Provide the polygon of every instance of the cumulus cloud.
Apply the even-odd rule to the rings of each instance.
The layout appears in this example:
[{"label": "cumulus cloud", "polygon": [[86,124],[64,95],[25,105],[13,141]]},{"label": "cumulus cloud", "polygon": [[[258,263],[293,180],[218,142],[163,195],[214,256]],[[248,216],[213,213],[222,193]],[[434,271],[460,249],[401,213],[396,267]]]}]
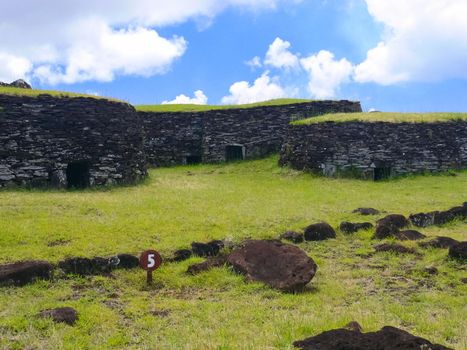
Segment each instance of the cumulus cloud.
[{"label": "cumulus cloud", "polygon": [[467,11],[467,0],[393,0],[389,1],[371,0],[366,0],[369,13],[377,21],[384,24],[386,29],[384,36],[375,48],[368,51],[366,59],[355,68],[355,81],[360,82],[374,82],[385,85],[409,81],[434,81],[453,78],[467,78],[467,71],[464,66],[467,61],[467,22],[465,18]]},{"label": "cumulus cloud", "polygon": [[297,68],[299,64],[299,59],[295,54],[291,53],[289,49],[292,45],[287,41],[285,41],[278,37],[273,42],[269,47],[266,55],[264,63],[271,66],[276,68],[289,69]]},{"label": "cumulus cloud", "polygon": [[253,69],[257,68],[261,68],[262,66],[261,60],[259,56],[255,56],[250,60],[246,61],[245,64]]},{"label": "cumulus cloud", "polygon": [[300,62],[303,68],[309,75],[309,79],[308,88],[312,96],[316,98],[331,98],[335,96],[340,85],[350,80],[350,77],[353,71],[353,66],[347,59],[343,58],[339,60],[334,59],[334,54],[326,50],[322,50],[314,55],[301,59]]},{"label": "cumulus cloud", "polygon": [[80,1],[68,0],[21,0],[20,3],[12,1],[0,1],[0,80],[10,80],[26,76],[35,77],[46,83],[73,83],[91,80],[110,81],[117,75],[128,75],[149,76],[166,72],[174,61],[183,55],[188,45],[182,37],[165,38],[159,35],[155,28],[186,21],[190,19],[204,19],[208,21],[228,7],[241,7],[255,10],[273,8],[281,2],[294,2],[294,0],[173,0],[169,2],[161,0],[84,0]]},{"label": "cumulus cloud", "polygon": [[177,96],[174,100],[168,101],[163,101],[162,104],[194,104],[203,105],[207,104],[208,99],[207,97],[202,90],[198,90],[194,92],[194,96],[195,97],[191,98],[183,94]]},{"label": "cumulus cloud", "polygon": [[244,104],[264,101],[272,99],[281,98],[286,96],[286,91],[277,83],[272,80],[269,76],[269,72],[265,72],[260,77],[256,79],[252,85],[246,81],[240,81],[232,84],[229,90],[230,94],[222,98],[222,104]]}]

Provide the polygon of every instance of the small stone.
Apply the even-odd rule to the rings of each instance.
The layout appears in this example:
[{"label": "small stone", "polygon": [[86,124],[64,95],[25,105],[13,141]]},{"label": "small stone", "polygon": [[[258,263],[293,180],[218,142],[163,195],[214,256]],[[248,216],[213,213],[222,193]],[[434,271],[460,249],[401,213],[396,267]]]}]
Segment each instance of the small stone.
[{"label": "small stone", "polygon": [[352,211],[354,212],[351,213],[357,213],[363,215],[377,215],[381,212],[376,209],[372,208],[358,208]]},{"label": "small stone", "polygon": [[449,255],[450,257],[461,261],[466,262],[467,258],[467,241],[457,243],[449,248]]},{"label": "small stone", "polygon": [[332,238],[336,238],[336,233],[334,229],[327,223],[323,222],[319,223],[310,225],[306,228],[304,233],[304,237],[306,241],[319,241],[328,239]]},{"label": "small stone", "polygon": [[222,241],[218,240],[214,240],[207,243],[205,243],[193,242],[191,245],[193,254],[197,256],[203,257],[216,256],[224,245]]},{"label": "small stone", "polygon": [[118,254],[117,257],[119,259],[119,263],[117,264],[116,268],[127,269],[131,269],[139,267],[139,258],[133,255],[129,254],[123,254]]},{"label": "small stone", "polygon": [[280,235],[280,239],[282,239],[293,242],[294,243],[302,243],[304,240],[304,235],[300,233],[293,231],[288,231]]},{"label": "small stone", "polygon": [[401,240],[418,240],[426,238],[426,236],[419,232],[414,230],[406,230],[402,231],[399,231],[393,234],[396,239]]},{"label": "small stone", "polygon": [[443,249],[450,248],[460,242],[456,240],[449,237],[442,236],[438,236],[431,240],[426,242],[422,242],[418,245],[423,248],[445,248]]},{"label": "small stone", "polygon": [[220,267],[226,264],[227,258],[226,256],[219,256],[217,257],[211,257],[206,260],[206,261],[196,264],[190,265],[188,268],[187,273],[194,275],[207,271],[215,267]]},{"label": "small stone", "polygon": [[63,307],[59,308],[44,310],[40,312],[39,316],[43,318],[50,318],[56,323],[65,323],[69,325],[74,325],[78,319],[78,314],[76,310],[70,307]]},{"label": "small stone", "polygon": [[377,245],[374,247],[376,252],[390,252],[398,254],[400,253],[404,254],[405,253],[417,254],[416,250],[398,244],[382,243],[384,244]]},{"label": "small stone", "polygon": [[359,323],[355,321],[352,321],[342,328],[352,331],[357,332],[363,332],[363,329]]},{"label": "small stone", "polygon": [[181,250],[176,250],[173,255],[173,257],[171,260],[175,262],[180,262],[189,259],[192,255],[192,251],[188,249],[179,249]]},{"label": "small stone", "polygon": [[373,228],[373,224],[372,224],[368,222],[360,223],[342,222],[339,227],[340,231],[347,234],[354,233],[360,230],[367,230],[371,228]]},{"label": "small stone", "polygon": [[428,266],[423,269],[423,272],[428,273],[426,274],[433,275],[438,274],[438,269],[436,267],[432,266]]}]

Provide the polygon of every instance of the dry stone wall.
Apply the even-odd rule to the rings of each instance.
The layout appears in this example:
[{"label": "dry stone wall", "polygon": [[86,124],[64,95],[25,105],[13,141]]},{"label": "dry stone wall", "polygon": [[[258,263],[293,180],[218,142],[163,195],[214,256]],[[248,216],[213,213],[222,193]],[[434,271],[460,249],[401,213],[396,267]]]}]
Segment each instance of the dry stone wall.
[{"label": "dry stone wall", "polygon": [[132,106],[128,104],[101,99],[85,98],[57,97],[42,95],[35,97],[0,95],[0,187],[19,185],[35,187],[40,186],[65,187],[70,186],[82,187],[100,185],[133,183],[147,175],[143,142],[143,128],[140,118]]},{"label": "dry stone wall", "polygon": [[467,121],[454,121],[452,122],[426,123],[349,122],[341,123],[332,122],[304,125],[290,125],[286,139],[281,149],[280,164],[289,165],[296,169],[307,170],[326,175],[331,176],[341,173],[376,180],[396,175],[409,173],[443,171],[450,169],[467,168]]}]

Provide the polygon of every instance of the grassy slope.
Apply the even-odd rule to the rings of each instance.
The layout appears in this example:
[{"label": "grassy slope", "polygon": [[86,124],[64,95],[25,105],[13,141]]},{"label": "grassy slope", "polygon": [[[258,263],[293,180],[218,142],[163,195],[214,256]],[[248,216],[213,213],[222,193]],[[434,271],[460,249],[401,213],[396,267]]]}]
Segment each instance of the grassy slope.
[{"label": "grassy slope", "polygon": [[196,112],[212,110],[232,109],[239,108],[249,108],[262,106],[281,105],[285,105],[289,104],[310,102],[312,100],[302,99],[298,99],[285,98],[281,99],[275,99],[262,102],[248,104],[236,105],[206,105],[184,104],[172,104],[150,105],[139,105],[134,107],[139,111],[152,112]]},{"label": "grassy slope", "polygon": [[40,95],[50,95],[56,97],[79,97],[99,99],[103,99],[115,101],[120,102],[125,102],[116,99],[104,97],[93,95],[69,92],[50,90],[26,89],[10,87],[6,87],[0,86],[0,95],[11,95],[20,96],[37,97]]},{"label": "grassy slope", "polygon": [[[244,283],[242,278],[225,269],[216,269],[194,277],[184,274],[188,265],[202,259],[194,258],[182,263],[166,264],[155,273],[155,286],[149,289],[144,286],[145,273],[140,270],[115,272],[115,278],[102,277],[59,279],[54,282],[40,282],[21,288],[0,288],[0,348],[97,349],[289,349],[293,341],[341,326],[352,320],[359,321],[367,332],[385,325],[393,325],[459,350],[467,347],[466,298],[467,286],[459,281],[466,276],[465,266],[446,259],[447,250],[421,250],[422,257],[377,254],[371,257],[358,256],[372,251],[371,232],[361,232],[352,236],[339,235],[335,240],[300,244],[319,265],[319,270],[306,292],[296,295],[280,293],[258,283]],[[379,217],[363,217],[350,213],[356,207],[371,206],[393,213],[407,213],[448,208],[466,201],[467,171],[453,176],[419,176],[378,183],[355,180],[321,178],[277,167],[277,157],[268,159],[229,165],[208,165],[151,170],[151,180],[141,186],[100,191],[67,192],[59,191],[0,191],[0,262],[9,262],[22,259],[47,259],[55,262],[66,256],[108,255],[120,252],[138,253],[144,249],[157,248],[165,254],[177,248],[188,247],[192,241],[220,238],[273,237],[287,229],[298,229],[324,219],[336,227],[342,220],[373,221]],[[69,305],[78,309],[81,318],[75,328],[34,317],[40,309]],[[430,227],[421,231],[429,236],[444,235],[463,240],[467,240],[467,225],[457,221],[444,227]],[[430,265],[436,266],[441,273],[434,276],[423,275],[422,269]],[[49,247],[47,243],[61,239],[70,241],[66,245]]]},{"label": "grassy slope", "polygon": [[377,122],[391,122],[395,123],[404,122],[414,123],[423,122],[429,123],[430,122],[439,122],[457,120],[462,120],[467,121],[467,113],[407,113],[377,112],[375,113],[347,113],[329,114],[317,117],[310,118],[294,122],[295,125],[304,125],[325,122],[347,122],[354,121]]}]

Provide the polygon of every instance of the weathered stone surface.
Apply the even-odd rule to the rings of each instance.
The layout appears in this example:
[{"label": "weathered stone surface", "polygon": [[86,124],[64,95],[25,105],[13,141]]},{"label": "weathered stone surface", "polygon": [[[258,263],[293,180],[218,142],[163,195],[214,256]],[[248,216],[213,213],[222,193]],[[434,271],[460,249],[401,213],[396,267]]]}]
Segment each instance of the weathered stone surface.
[{"label": "weathered stone surface", "polygon": [[458,241],[449,237],[439,236],[431,240],[426,242],[421,242],[420,241],[419,246],[423,248],[449,248],[459,243]]},{"label": "weathered stone surface", "polygon": [[467,219],[467,207],[464,202],[463,205],[454,207],[444,211],[434,211],[426,213],[422,213],[412,214],[409,218],[413,225],[420,227],[425,227],[433,225],[443,225],[451,221],[458,219]]},{"label": "weathered stone surface", "polygon": [[175,251],[172,259],[171,260],[176,262],[180,262],[189,259],[192,255],[192,251],[188,249],[182,249]]},{"label": "weathered stone surface", "polygon": [[342,328],[345,329],[352,331],[359,332],[363,332],[363,328],[362,327],[359,323],[355,321],[352,321],[347,324],[347,325]]},{"label": "weathered stone surface", "polygon": [[414,226],[421,227],[427,227],[433,225],[434,225],[435,212],[432,212],[428,213],[424,213],[410,214],[409,219]]},{"label": "weathered stone surface", "polygon": [[447,171],[453,168],[461,169],[467,167],[467,153],[464,148],[467,143],[467,121],[458,121],[454,122],[418,123],[359,122],[329,123],[317,123],[306,125],[290,125],[287,135],[281,149],[279,164],[290,166],[295,169],[310,171],[327,176],[343,175],[347,173],[352,176],[357,175],[365,179],[378,179],[381,174],[392,176],[403,175],[409,173]]},{"label": "weathered stone surface", "polygon": [[339,227],[340,231],[347,234],[354,233],[360,230],[367,230],[371,228],[373,228],[373,224],[372,224],[368,222],[360,223],[342,222]]},{"label": "weathered stone surface", "polygon": [[399,240],[418,240],[426,238],[427,237],[423,234],[415,230],[405,230],[403,231],[399,231],[395,233],[394,232],[394,237]]},{"label": "weathered stone surface", "polygon": [[32,89],[31,85],[26,82],[26,81],[22,79],[18,79],[9,84],[7,83],[0,82],[0,86],[11,87],[27,89]]},{"label": "weathered stone surface", "polygon": [[353,209],[353,213],[357,213],[363,215],[376,215],[380,214],[380,211],[376,209],[372,208],[358,208],[354,210]]},{"label": "weathered stone surface", "polygon": [[323,222],[319,223],[313,224],[305,228],[304,235],[305,240],[308,241],[317,241],[329,239],[334,238],[336,238],[336,233],[334,229],[327,223]]},{"label": "weathered stone surface", "polygon": [[304,240],[304,235],[301,233],[300,233],[293,231],[288,231],[286,232],[285,232],[280,235],[280,239],[282,239],[293,242],[294,243],[302,243]]},{"label": "weathered stone surface", "polygon": [[122,254],[118,254],[117,257],[119,261],[117,265],[115,266],[116,268],[125,269],[130,269],[139,267],[139,258],[133,255],[124,253]]},{"label": "weathered stone surface", "polygon": [[24,261],[4,265],[0,265],[0,285],[5,284],[11,284],[20,286],[34,281],[37,279],[49,279],[51,275],[53,269],[53,265],[45,261]]},{"label": "weathered stone surface", "polygon": [[89,258],[73,257],[59,262],[59,267],[67,274],[74,274],[84,276],[88,275],[109,274],[113,268],[114,268],[119,264],[115,259],[111,258],[95,257],[91,259]]},{"label": "weathered stone surface", "polygon": [[209,258],[205,261],[200,263],[194,264],[189,266],[187,270],[188,273],[194,275],[207,271],[215,267],[220,267],[226,264],[227,258],[226,256],[219,256],[215,257],[211,257]]},{"label": "weathered stone surface", "polygon": [[384,244],[379,244],[374,247],[376,252],[385,252],[400,253],[405,254],[403,253],[417,254],[416,250],[412,248],[406,247],[402,245],[398,244],[386,243],[382,243]]},{"label": "weathered stone surface", "polygon": [[398,233],[400,229],[401,229],[409,225],[409,221],[402,215],[398,214],[390,214],[381,219],[378,219],[375,233],[374,238],[379,239],[383,239],[394,235]]},{"label": "weathered stone surface", "polygon": [[467,241],[457,243],[449,248],[449,256],[452,258],[462,261],[466,262],[467,260]]},{"label": "weathered stone surface", "polygon": [[318,335],[301,341],[297,341],[293,343],[294,346],[303,350],[419,350],[423,349],[430,350],[453,350],[438,344],[433,344],[427,340],[413,335],[398,328],[387,326],[376,332],[363,333],[356,331],[345,329],[338,329],[324,332]]},{"label": "weathered stone surface", "polygon": [[204,257],[215,256],[219,254],[220,249],[222,249],[224,245],[222,241],[218,240],[214,240],[207,243],[193,242],[191,245],[193,254],[197,256]]},{"label": "weathered stone surface", "polygon": [[302,250],[295,245],[285,244],[279,241],[256,240],[252,240],[244,243],[242,247],[236,249],[228,256],[227,261],[236,271],[246,276],[247,280],[259,281],[267,284],[274,288],[284,291],[294,291],[302,288],[311,281],[317,271],[317,266],[311,258]]},{"label": "weathered stone surface", "polygon": [[78,312],[74,309],[70,307],[63,307],[59,308],[44,310],[40,312],[39,316],[43,318],[50,318],[56,323],[65,323],[69,325],[74,325],[78,319]]}]

